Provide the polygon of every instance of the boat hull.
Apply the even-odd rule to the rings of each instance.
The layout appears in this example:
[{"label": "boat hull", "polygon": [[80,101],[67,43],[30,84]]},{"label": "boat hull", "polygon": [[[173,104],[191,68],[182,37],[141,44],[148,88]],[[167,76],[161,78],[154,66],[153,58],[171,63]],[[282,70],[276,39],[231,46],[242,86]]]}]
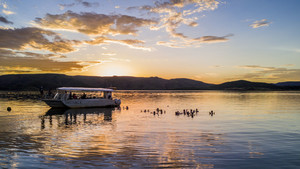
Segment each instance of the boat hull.
[{"label": "boat hull", "polygon": [[49,106],[53,108],[67,108],[67,107],[61,100],[47,99],[42,100]]},{"label": "boat hull", "polygon": [[75,99],[73,100],[66,100],[62,101],[64,105],[70,108],[88,108],[105,107],[116,107],[120,105],[120,102],[118,102],[119,100],[101,99]]}]

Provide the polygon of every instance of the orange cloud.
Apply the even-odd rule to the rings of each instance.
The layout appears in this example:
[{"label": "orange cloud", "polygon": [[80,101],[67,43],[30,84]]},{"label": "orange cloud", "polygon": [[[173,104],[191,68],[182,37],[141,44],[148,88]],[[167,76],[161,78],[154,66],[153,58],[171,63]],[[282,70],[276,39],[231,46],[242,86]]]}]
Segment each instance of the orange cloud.
[{"label": "orange cloud", "polygon": [[125,15],[107,15],[103,14],[91,13],[87,12],[78,14],[71,11],[68,11],[63,14],[54,15],[48,14],[43,18],[36,18],[35,23],[44,28],[57,29],[62,29],[74,31],[74,30],[78,32],[90,35],[101,35],[99,36],[108,35],[116,35],[120,34],[129,35],[136,35],[139,27],[151,25],[157,23],[153,20],[146,19]]},{"label": "orange cloud", "polygon": [[114,43],[127,46],[131,48],[137,49],[148,50],[146,51],[151,51],[151,49],[143,46],[144,42],[144,41],[139,40],[135,39],[130,39],[120,40],[116,39],[108,38],[104,36],[101,36],[97,37],[92,40],[85,41],[85,43],[93,45],[102,44],[110,43]]},{"label": "orange cloud", "polygon": [[245,65],[241,66],[238,66],[242,68],[251,70],[251,72],[243,74],[238,77],[240,79],[245,79],[263,81],[271,81],[275,82],[280,81],[289,81],[297,79],[299,80],[300,74],[300,69],[291,69],[283,67],[268,67],[256,65]]},{"label": "orange cloud", "polygon": [[49,54],[41,54],[29,52],[17,52],[10,50],[0,49],[0,73],[17,73],[44,72],[67,72],[76,70],[79,71],[83,69],[84,67],[81,62],[73,61],[64,62],[62,61],[53,60],[53,58],[58,58],[62,57],[61,55]]},{"label": "orange cloud", "polygon": [[[75,45],[79,43],[78,41],[75,41],[63,39],[55,33],[51,31],[45,30],[38,28],[30,27],[26,27],[28,28],[8,29],[0,29],[0,48],[18,50],[23,50],[29,48],[31,48],[39,50],[45,50],[56,53],[65,53],[69,52],[74,51],[73,45]],[[52,37],[52,40],[48,40],[51,39]],[[48,38],[45,37],[47,36]]]}]

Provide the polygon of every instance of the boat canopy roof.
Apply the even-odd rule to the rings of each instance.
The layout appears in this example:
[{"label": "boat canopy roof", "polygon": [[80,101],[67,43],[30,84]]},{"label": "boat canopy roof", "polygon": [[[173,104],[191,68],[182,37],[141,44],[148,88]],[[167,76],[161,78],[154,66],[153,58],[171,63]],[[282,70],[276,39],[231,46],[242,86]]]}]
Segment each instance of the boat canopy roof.
[{"label": "boat canopy roof", "polygon": [[77,87],[61,87],[57,88],[57,90],[68,91],[83,91],[96,92],[100,91],[107,92],[111,92],[115,91],[113,89],[105,88],[93,88]]}]

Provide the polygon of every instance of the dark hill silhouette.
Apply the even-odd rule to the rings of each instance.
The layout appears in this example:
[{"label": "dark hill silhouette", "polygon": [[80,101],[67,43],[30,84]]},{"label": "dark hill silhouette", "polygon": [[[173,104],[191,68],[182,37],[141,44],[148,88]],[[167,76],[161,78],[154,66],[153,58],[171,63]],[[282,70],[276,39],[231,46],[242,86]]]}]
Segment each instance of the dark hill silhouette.
[{"label": "dark hill silhouette", "polygon": [[275,84],[275,85],[280,86],[300,86],[300,82],[298,81],[290,81],[286,82],[280,82]]},{"label": "dark hill silhouette", "polygon": [[277,86],[279,86],[286,89],[296,90],[300,90],[300,82],[298,81],[290,81],[286,82],[281,82],[274,84]]},{"label": "dark hill silhouette", "polygon": [[44,89],[51,89],[55,88],[59,86],[81,86],[86,85],[72,76],[69,76],[61,74],[20,74],[18,75],[6,75],[0,76],[0,90],[38,90],[42,85]]},{"label": "dark hill silhouette", "polygon": [[117,76],[109,77],[87,76],[69,76],[61,74],[22,74],[20,75],[6,75],[0,76],[0,90],[38,90],[42,85],[45,90],[52,89],[63,86],[76,87],[115,87],[121,90],[170,90],[191,89],[195,90],[204,89],[208,89],[214,85],[205,83],[198,81],[187,79],[174,79],[168,80],[156,77],[151,77],[147,78],[143,77],[137,77]]},{"label": "dark hill silhouette", "polygon": [[277,86],[273,84],[272,84],[257,82],[252,82],[243,80],[239,80],[237,81],[233,81],[220,84],[213,87],[214,89],[223,90],[277,90],[281,88]]},{"label": "dark hill silhouette", "polygon": [[210,84],[199,81],[183,78],[171,79],[169,80],[157,77],[141,77],[119,76],[108,77],[88,76],[70,76],[62,74],[20,74],[16,75],[4,75],[0,76],[0,90],[38,90],[42,85],[44,90],[53,89],[64,86],[65,87],[100,87],[104,88],[109,87],[115,87],[120,90],[300,90],[300,82],[285,82],[274,84],[265,83],[257,82],[253,82],[242,80],[228,82],[216,85],[214,84]]}]

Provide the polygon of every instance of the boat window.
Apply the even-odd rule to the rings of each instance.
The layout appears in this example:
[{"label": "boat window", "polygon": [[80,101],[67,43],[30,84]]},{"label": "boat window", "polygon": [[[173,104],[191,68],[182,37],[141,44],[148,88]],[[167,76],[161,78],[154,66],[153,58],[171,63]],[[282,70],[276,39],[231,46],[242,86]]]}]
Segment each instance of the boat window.
[{"label": "boat window", "polygon": [[70,93],[69,91],[68,93],[68,99],[93,99],[104,98],[103,92],[89,92],[81,91],[77,91],[75,92],[71,92],[71,96]]}]

